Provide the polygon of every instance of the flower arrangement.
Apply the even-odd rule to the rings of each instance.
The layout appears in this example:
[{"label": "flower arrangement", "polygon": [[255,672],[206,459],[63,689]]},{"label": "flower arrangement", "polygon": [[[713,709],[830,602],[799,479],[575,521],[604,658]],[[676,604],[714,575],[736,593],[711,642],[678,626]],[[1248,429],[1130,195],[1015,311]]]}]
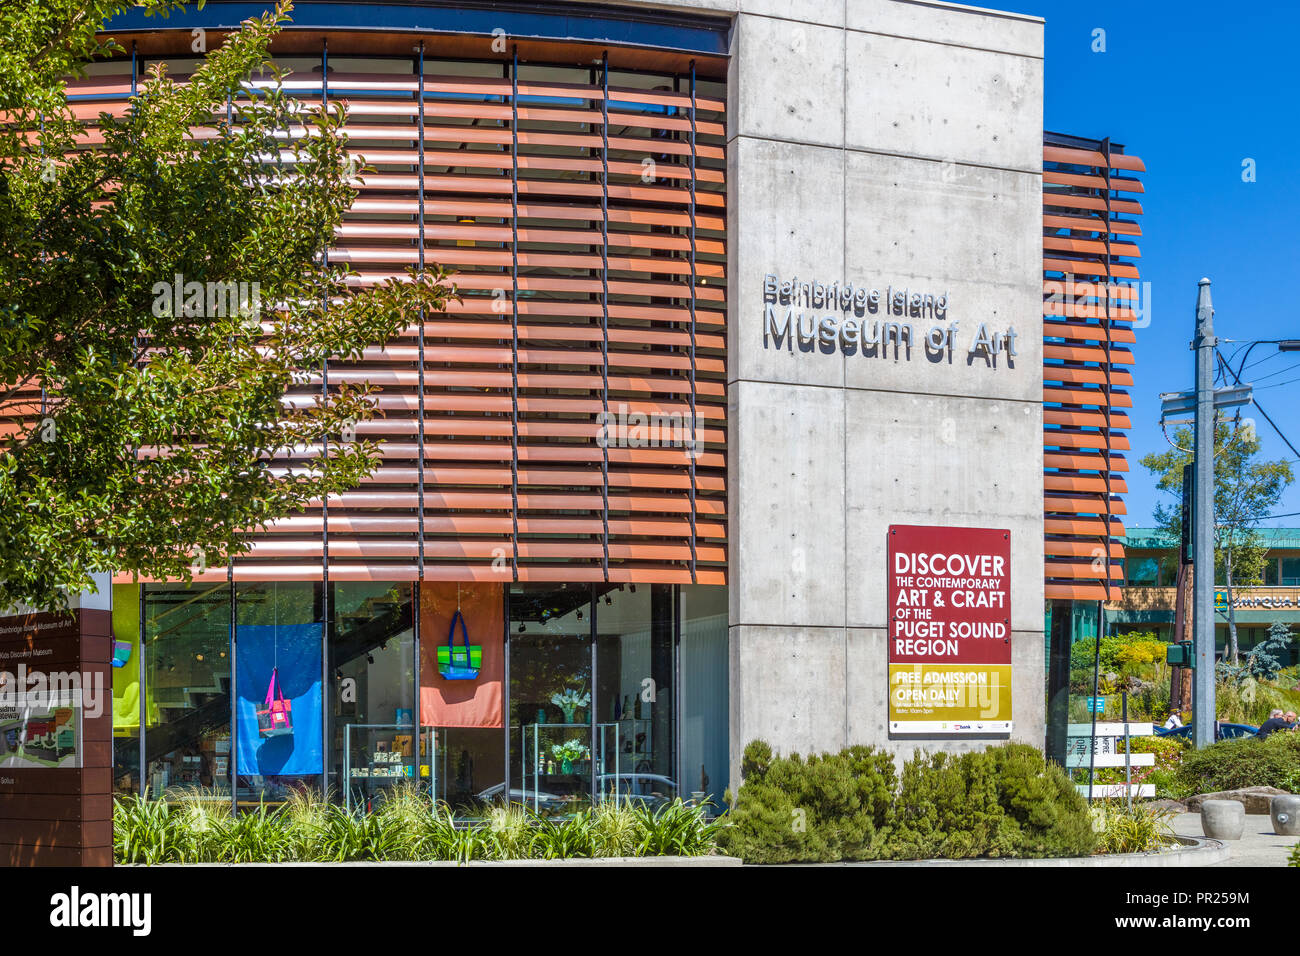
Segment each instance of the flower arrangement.
[{"label": "flower arrangement", "polygon": [[571,740],[563,743],[553,745],[551,751],[554,758],[561,761],[575,761],[585,759],[589,756],[590,752],[589,748],[578,740]]},{"label": "flower arrangement", "polygon": [[580,692],[571,688],[567,688],[561,692],[554,693],[550,699],[551,703],[560,708],[564,715],[565,722],[571,724],[574,720],[574,715],[577,709],[588,705],[590,701],[590,693]]}]

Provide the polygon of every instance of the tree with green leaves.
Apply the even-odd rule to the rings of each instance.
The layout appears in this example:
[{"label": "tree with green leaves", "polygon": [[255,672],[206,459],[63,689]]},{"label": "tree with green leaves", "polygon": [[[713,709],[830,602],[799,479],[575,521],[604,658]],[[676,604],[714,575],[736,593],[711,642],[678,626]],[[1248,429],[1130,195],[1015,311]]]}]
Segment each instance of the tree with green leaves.
[{"label": "tree with green leaves", "polygon": [[[291,11],[287,0],[226,38],[183,83],[155,68],[121,114],[79,119],[66,97],[66,83],[92,61],[123,52],[100,32],[108,19],[136,7],[163,16],[180,6],[167,0],[8,0],[0,5],[0,502],[0,605],[58,606],[105,571],[188,581],[196,564],[215,565],[248,548],[249,533],[322,497],[354,487],[377,463],[377,448],[353,439],[353,424],[374,414],[367,385],[320,387],[323,362],[359,359],[362,350],[443,309],[454,292],[440,268],[366,289],[323,255],[356,195],[355,180],[366,171],[348,156],[343,103],[306,104],[285,95],[268,49]],[[312,465],[300,469],[272,465],[305,449]],[[290,388],[313,383],[316,399],[290,402]]]},{"label": "tree with green leaves", "polygon": [[[1215,580],[1223,579],[1229,595],[1228,659],[1235,665],[1239,656],[1233,596],[1234,586],[1260,585],[1267,549],[1257,525],[1271,514],[1285,489],[1294,481],[1291,465],[1287,460],[1259,461],[1260,443],[1253,427],[1218,421],[1215,431],[1215,489],[1214,494]],[[1157,477],[1157,487],[1173,500],[1158,504],[1153,517],[1175,543],[1180,538],[1183,468],[1192,461],[1193,434],[1190,428],[1179,428],[1173,439],[1174,447],[1164,452],[1145,456],[1140,463]]]}]

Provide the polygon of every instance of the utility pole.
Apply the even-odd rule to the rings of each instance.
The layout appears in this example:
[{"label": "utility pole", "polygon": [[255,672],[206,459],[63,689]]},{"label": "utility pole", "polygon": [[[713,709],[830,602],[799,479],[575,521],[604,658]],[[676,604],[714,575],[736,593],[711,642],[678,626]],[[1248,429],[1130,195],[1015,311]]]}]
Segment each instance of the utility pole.
[{"label": "utility pole", "polygon": [[1195,387],[1194,450],[1195,485],[1193,500],[1193,562],[1196,570],[1193,578],[1194,676],[1194,744],[1198,749],[1214,743],[1217,716],[1215,696],[1214,543],[1214,463],[1215,417],[1214,364],[1217,341],[1214,335],[1210,280],[1205,277],[1199,281],[1195,334],[1192,347],[1195,351]]}]

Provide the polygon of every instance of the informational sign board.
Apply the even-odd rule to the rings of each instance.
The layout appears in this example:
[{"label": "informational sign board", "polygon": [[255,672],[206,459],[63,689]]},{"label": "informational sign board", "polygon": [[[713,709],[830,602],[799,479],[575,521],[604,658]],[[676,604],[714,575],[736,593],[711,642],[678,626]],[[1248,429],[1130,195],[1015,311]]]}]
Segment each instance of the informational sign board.
[{"label": "informational sign board", "polygon": [[114,645],[110,607],[83,607],[66,612],[30,612],[0,616],[0,867],[51,866],[107,866],[112,864],[113,710],[111,663]]},{"label": "informational sign board", "polygon": [[77,670],[56,669],[47,671],[42,662],[55,658],[60,644],[76,643],[80,636],[77,616],[45,615],[0,618],[0,769],[33,768],[77,768],[81,766],[82,708],[82,674]]},{"label": "informational sign board", "polygon": [[1010,571],[1010,534],[1008,530],[895,525],[889,527],[887,576],[889,680],[889,729],[891,735],[1007,735],[1012,730]]}]

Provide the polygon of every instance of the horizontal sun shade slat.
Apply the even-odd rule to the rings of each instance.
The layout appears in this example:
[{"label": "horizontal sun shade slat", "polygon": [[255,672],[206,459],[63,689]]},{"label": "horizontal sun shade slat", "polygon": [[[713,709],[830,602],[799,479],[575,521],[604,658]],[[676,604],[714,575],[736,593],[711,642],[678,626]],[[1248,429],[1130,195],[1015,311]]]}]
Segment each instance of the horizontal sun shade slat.
[{"label": "horizontal sun shade slat", "polygon": [[[328,363],[328,387],[365,382],[373,387],[377,418],[357,424],[357,439],[379,442],[379,468],[358,487],[254,531],[252,550],[234,561],[238,580],[320,580],[327,548],[331,580],[450,580],[724,584],[727,566],[726,383],[726,90],[717,80],[612,69],[606,78],[600,61],[564,66],[514,65],[512,56],[482,62],[442,59],[436,37],[427,37],[424,63],[414,56],[352,72],[345,48],[329,43],[328,109],[346,108],[349,152],[370,166],[359,174],[357,199],[337,231],[331,261],[352,267],[357,288],[397,278],[421,262],[453,268],[460,301],[353,360]],[[124,109],[130,83],[82,82],[73,91],[106,99],[76,105],[91,143],[99,109]],[[295,68],[288,81],[292,94],[311,105],[327,98],[321,70]],[[323,379],[319,368],[304,375],[284,401],[300,405],[314,401]],[[323,449],[306,447],[272,464],[284,474],[305,468]],[[225,567],[207,569],[202,580],[224,580]]]},{"label": "horizontal sun shade slat", "polygon": [[1048,600],[1113,600],[1122,581],[1123,526],[1116,516],[1126,513],[1120,496],[1128,490],[1122,474],[1130,468],[1123,453],[1130,446],[1122,431],[1131,427],[1129,415],[1118,409],[1131,407],[1132,376],[1124,367],[1134,364],[1135,327],[1150,306],[1138,283],[1137,269],[1140,204],[1128,197],[1145,191],[1135,174],[1146,170],[1141,160],[1104,141],[1087,148],[1060,145],[1049,138],[1044,147],[1044,435],[1045,589]]}]

